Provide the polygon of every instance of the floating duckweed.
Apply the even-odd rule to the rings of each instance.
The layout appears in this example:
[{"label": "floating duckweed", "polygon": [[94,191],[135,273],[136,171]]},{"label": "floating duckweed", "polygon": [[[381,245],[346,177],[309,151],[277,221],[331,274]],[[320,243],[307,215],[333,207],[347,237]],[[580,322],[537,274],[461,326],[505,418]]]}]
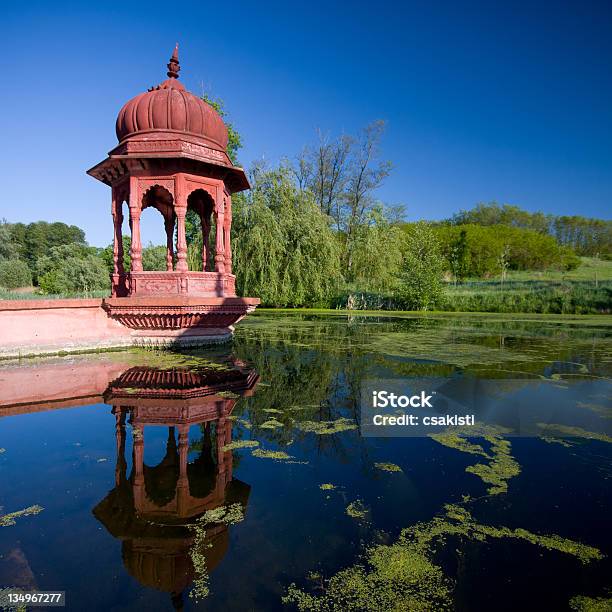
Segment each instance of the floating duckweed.
[{"label": "floating duckweed", "polygon": [[319,488],[322,490],[333,490],[337,487],[333,484],[329,483],[322,483]]},{"label": "floating duckweed", "polygon": [[283,423],[274,418],[273,418],[266,421],[260,425],[260,428],[267,429],[276,429],[282,427],[283,427]]},{"label": "floating duckweed", "polygon": [[567,448],[571,447],[572,443],[566,440],[549,436],[541,436],[540,439],[545,442],[548,443],[555,443]]},{"label": "floating duckweed", "polygon": [[261,458],[268,458],[278,460],[286,460],[293,459],[292,456],[282,451],[273,451],[259,448],[252,452],[253,456]]},{"label": "floating duckweed", "polygon": [[230,391],[222,391],[215,394],[217,396],[228,399],[236,399],[240,398],[240,395]]},{"label": "floating duckweed", "polygon": [[[354,611],[369,610],[417,610],[421,612],[447,611],[452,607],[452,584],[440,567],[434,564],[435,544],[442,544],[451,536],[481,541],[489,537],[498,538],[506,537],[522,539],[534,544],[573,555],[584,563],[603,557],[598,549],[556,536],[541,536],[521,529],[497,528],[476,523],[466,509],[458,505],[448,504],[445,508],[445,516],[437,517],[426,523],[419,523],[403,530],[395,543],[377,545],[366,550],[363,562],[341,570],[327,581],[323,595],[314,595],[303,591],[294,584],[289,586],[283,602],[296,604],[299,610],[325,612],[340,610]],[[575,608],[590,612],[590,608]],[[592,608],[597,612],[606,608]]]},{"label": "floating duckweed", "polygon": [[205,550],[211,548],[212,544],[206,542],[206,525],[222,523],[228,525],[236,524],[244,519],[244,514],[242,506],[238,502],[227,506],[222,506],[205,512],[190,528],[195,534],[193,543],[189,551],[194,569],[193,589],[190,593],[190,597],[197,600],[205,598],[210,594],[208,569],[206,563],[206,559]]},{"label": "floating duckweed", "polygon": [[3,527],[15,525],[16,521],[15,519],[20,518],[24,516],[33,515],[40,513],[44,508],[39,505],[33,505],[26,508],[15,512],[3,515],[0,515],[0,527]]},{"label": "floating duckweed", "polygon": [[253,448],[259,446],[259,442],[255,440],[236,440],[223,446],[222,449],[223,452],[244,448]]},{"label": "floating duckweed", "polygon": [[266,408],[261,411],[267,413],[272,414],[283,414],[283,411],[278,409],[270,408]]},{"label": "floating duckweed", "polygon": [[571,598],[569,603],[570,609],[576,612],[610,612],[612,609],[612,598],[606,597],[600,597],[594,598],[581,595]]},{"label": "floating duckweed", "polygon": [[393,463],[387,463],[379,462],[374,464],[375,467],[380,470],[388,472],[403,472],[402,468],[399,466]]},{"label": "floating duckweed", "polygon": [[346,509],[346,514],[352,518],[361,519],[365,518],[368,512],[367,507],[359,500],[355,500],[348,505]]},{"label": "floating duckweed", "polygon": [[578,427],[569,426],[558,424],[537,423],[537,425],[540,429],[544,429],[548,432],[554,432],[554,433],[571,437],[576,437],[600,441],[608,443],[612,443],[612,437],[609,436],[603,433],[595,432],[591,432]]},{"label": "floating duckweed", "polygon": [[296,428],[306,433],[314,433],[318,435],[325,435],[338,433],[344,431],[356,429],[357,425],[353,420],[342,417],[334,421],[308,421],[298,422],[295,424]]},{"label": "floating duckweed", "polygon": [[[500,436],[501,429],[493,426],[483,426],[474,430],[460,429],[449,433],[433,434],[432,438],[441,444],[469,454],[479,455],[488,459],[488,463],[479,463],[467,467],[466,472],[474,474],[490,486],[486,491],[491,495],[506,493],[508,486],[506,482],[520,473],[520,466],[512,456],[510,442]],[[469,435],[475,435],[482,436],[490,445],[490,452],[485,451],[483,446],[470,442],[464,438]]]}]

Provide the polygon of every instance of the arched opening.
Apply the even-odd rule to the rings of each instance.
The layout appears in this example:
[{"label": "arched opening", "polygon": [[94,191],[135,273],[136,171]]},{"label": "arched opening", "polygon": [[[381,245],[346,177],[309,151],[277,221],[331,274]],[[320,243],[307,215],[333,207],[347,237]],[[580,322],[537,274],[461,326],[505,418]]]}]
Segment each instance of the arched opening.
[{"label": "arched opening", "polygon": [[174,267],[174,230],[176,223],[176,217],[173,204],[173,198],[170,192],[165,188],[159,185],[153,185],[143,195],[141,204],[143,215],[147,209],[152,208],[156,209],[163,217],[166,242],[165,246],[161,245],[156,245],[150,241],[142,250],[142,266],[145,271],[172,271]]},{"label": "arched opening", "polygon": [[215,237],[214,201],[211,195],[204,189],[197,189],[189,194],[187,201],[187,219],[189,227],[187,232],[188,252],[188,264],[190,270],[214,271],[214,251]]}]

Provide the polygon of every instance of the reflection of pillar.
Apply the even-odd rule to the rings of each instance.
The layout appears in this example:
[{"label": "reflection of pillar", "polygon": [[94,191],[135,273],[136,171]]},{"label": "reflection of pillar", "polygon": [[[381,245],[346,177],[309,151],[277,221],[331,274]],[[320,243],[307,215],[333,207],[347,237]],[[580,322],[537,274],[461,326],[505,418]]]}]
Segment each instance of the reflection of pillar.
[{"label": "reflection of pillar", "polygon": [[189,446],[189,425],[181,423],[178,427],[179,435],[178,437],[179,441],[178,445],[179,451],[179,476],[177,486],[177,508],[179,516],[181,516],[189,493],[189,489],[187,469]]},{"label": "reflection of pillar", "polygon": [[232,273],[232,258],[230,238],[232,217],[231,212],[231,199],[228,195],[226,202],[225,219],[224,239],[225,251],[225,271],[230,274]]},{"label": "reflection of pillar", "polygon": [[177,202],[175,206],[175,211],[177,219],[177,259],[176,270],[179,271],[184,272],[188,270],[187,257],[187,248],[185,228],[186,207],[181,205]]},{"label": "reflection of pillar", "polygon": [[173,237],[175,221],[173,212],[169,212],[164,218],[164,222],[167,240],[166,264],[166,268],[169,272],[173,271]]},{"label": "reflection of pillar", "polygon": [[142,270],[142,250],[140,232],[140,226],[141,206],[138,200],[138,180],[131,176],[130,183],[130,191],[129,206],[131,234],[131,247],[130,251],[131,261],[131,270],[137,272]]},{"label": "reflection of pillar", "polygon": [[133,469],[134,473],[133,490],[135,505],[137,509],[141,509],[144,501],[144,426],[133,426],[133,432],[134,436],[133,443]]},{"label": "reflection of pillar", "polygon": [[[224,458],[225,480],[226,483],[232,480],[232,476],[233,456],[232,451],[226,451]],[[224,438],[226,445],[231,443],[232,437],[232,420],[227,419],[225,424],[226,430]],[[236,403],[235,400],[226,400],[227,408],[226,414],[229,414],[234,404]]]},{"label": "reflection of pillar", "polygon": [[216,229],[215,261],[215,271],[219,273],[225,273],[224,239],[224,225],[225,221],[224,217],[223,202],[217,202]]},{"label": "reflection of pillar", "polygon": [[125,457],[125,412],[121,406],[114,406],[113,411],[116,417],[116,459],[115,478],[116,486],[119,486],[125,479],[126,462]]}]

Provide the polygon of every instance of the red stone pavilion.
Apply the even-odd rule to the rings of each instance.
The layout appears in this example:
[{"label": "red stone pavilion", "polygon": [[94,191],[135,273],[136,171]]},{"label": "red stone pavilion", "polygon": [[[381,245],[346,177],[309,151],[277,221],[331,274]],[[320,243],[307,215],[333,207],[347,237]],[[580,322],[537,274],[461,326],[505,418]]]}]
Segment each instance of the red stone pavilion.
[{"label": "red stone pavilion", "polygon": [[[104,160],[89,170],[88,174],[110,186],[112,191],[111,209],[114,225],[114,267],[112,276],[112,297],[103,303],[110,317],[134,331],[137,344],[189,344],[223,340],[231,335],[233,325],[256,307],[258,298],[236,298],[230,239],[232,215],[231,194],[250,188],[242,168],[234,166],[227,153],[228,133],[224,122],[215,109],[203,100],[187,91],[179,79],[178,44],[168,64],[167,80],[128,101],[119,112],[116,123],[116,132],[119,143]],[[167,237],[166,271],[143,271],[140,220],[142,211],[149,207],[155,208],[161,215]],[[202,234],[201,271],[188,270],[185,219],[188,211],[195,211],[201,222]],[[123,203],[128,204],[131,239],[131,270],[125,270],[122,239]],[[176,254],[173,248],[176,229]]]}]

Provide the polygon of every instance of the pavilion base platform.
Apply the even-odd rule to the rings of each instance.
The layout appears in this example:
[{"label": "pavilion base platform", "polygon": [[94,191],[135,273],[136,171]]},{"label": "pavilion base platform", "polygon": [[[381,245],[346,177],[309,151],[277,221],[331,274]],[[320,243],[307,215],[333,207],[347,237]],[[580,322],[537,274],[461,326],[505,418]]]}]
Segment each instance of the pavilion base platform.
[{"label": "pavilion base platform", "polygon": [[258,298],[168,296],[164,297],[135,297],[94,299],[7,301],[0,304],[0,358],[26,357],[49,354],[101,351],[136,346],[159,348],[202,346],[229,341],[233,334],[234,326],[260,303]]}]

